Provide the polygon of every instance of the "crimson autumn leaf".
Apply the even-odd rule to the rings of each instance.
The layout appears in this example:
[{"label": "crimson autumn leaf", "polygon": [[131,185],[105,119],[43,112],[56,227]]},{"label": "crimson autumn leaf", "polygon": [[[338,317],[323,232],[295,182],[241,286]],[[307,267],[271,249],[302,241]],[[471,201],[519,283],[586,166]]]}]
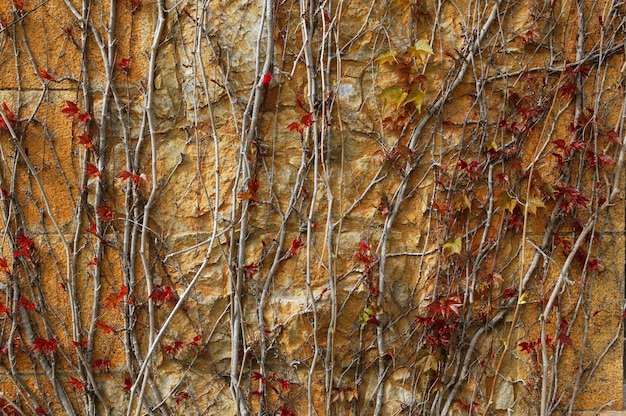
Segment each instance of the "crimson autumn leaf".
[{"label": "crimson autumn leaf", "polygon": [[279,408],[279,415],[282,416],[296,416],[296,414],[292,411],[285,405],[284,405]]},{"label": "crimson autumn leaf", "polygon": [[622,143],[622,141],[618,133],[613,130],[610,130],[606,132],[607,139],[612,142],[621,145]]},{"label": "crimson autumn leaf", "polygon": [[293,240],[289,253],[292,257],[297,255],[300,248],[305,246],[305,243],[302,242],[301,237],[302,236],[298,236],[297,238]]},{"label": "crimson autumn leaf", "polygon": [[96,212],[104,221],[110,221],[114,220],[115,216],[111,209],[107,206],[106,205],[102,205],[97,207]]},{"label": "crimson autumn leaf", "polygon": [[175,398],[176,405],[178,405],[183,401],[187,399],[188,399],[189,395],[188,392],[184,391],[180,391],[174,396]]},{"label": "crimson autumn leaf", "polygon": [[313,112],[309,112],[301,117],[300,122],[304,127],[308,127],[314,124],[316,120],[313,119]]},{"label": "crimson autumn leaf", "polygon": [[7,259],[4,257],[0,257],[0,272],[5,271],[3,272],[10,273],[10,269],[9,268]]},{"label": "crimson autumn leaf", "polygon": [[124,181],[130,178],[130,181],[136,185],[139,185],[141,181],[142,177],[143,176],[133,173],[132,173],[126,170],[122,170],[120,174],[116,177]]},{"label": "crimson autumn leaf", "polygon": [[184,344],[182,341],[176,341],[171,345],[167,345],[163,346],[163,351],[166,355],[173,356],[183,348]]},{"label": "crimson autumn leaf", "polygon": [[78,390],[84,390],[86,386],[86,383],[77,378],[73,376],[70,376],[69,383],[69,384],[73,389]]},{"label": "crimson autumn leaf", "polygon": [[17,249],[13,252],[13,257],[16,258],[23,256],[30,259],[32,255],[32,249],[34,245],[33,240],[27,237],[20,233],[16,238],[16,243]]},{"label": "crimson autumn leaf", "polygon": [[29,301],[29,300],[22,296],[18,302],[18,306],[23,307],[25,307],[27,311],[31,311],[36,309],[36,305],[32,302]]},{"label": "crimson autumn leaf", "polygon": [[583,78],[587,78],[589,75],[590,69],[583,66],[579,66],[579,67],[575,69],[572,73],[577,74],[575,73],[580,73],[580,74]]},{"label": "crimson autumn leaf", "polygon": [[33,346],[32,350],[36,352],[46,353],[47,354],[55,352],[59,342],[55,338],[51,338],[49,341],[42,337],[34,339]]},{"label": "crimson autumn leaf", "polygon": [[0,302],[0,314],[5,314],[9,317],[11,317],[10,313],[8,309],[4,303]]},{"label": "crimson autumn leaf", "polygon": [[90,227],[85,227],[82,229],[86,232],[94,235],[97,236],[97,226],[95,221],[92,221],[89,226]]},{"label": "crimson autumn leaf", "polygon": [[265,73],[263,76],[262,81],[262,85],[266,86],[267,87],[269,86],[273,77],[273,74],[271,73]]},{"label": "crimson autumn leaf", "polygon": [[287,390],[289,389],[291,384],[290,381],[280,378],[276,380],[279,383],[282,390]]},{"label": "crimson autumn leaf", "polygon": [[296,131],[302,134],[304,130],[300,123],[296,122],[291,122],[287,127],[290,132]]},{"label": "crimson autumn leaf", "polygon": [[132,385],[133,385],[132,381],[130,377],[126,377],[124,380],[123,392],[124,391],[129,391],[132,389]]},{"label": "crimson autumn leaf", "polygon": [[[11,111],[5,102],[2,102],[2,109],[5,114],[8,121],[12,128],[14,126],[16,122],[16,118],[15,114]],[[8,127],[2,117],[0,117],[0,129],[4,130],[8,130]]]},{"label": "crimson autumn leaf", "polygon": [[248,280],[252,280],[254,276],[254,275],[258,270],[258,265],[255,263],[251,263],[245,266],[244,267],[244,272]]},{"label": "crimson autumn leaf", "polygon": [[49,81],[56,82],[56,81],[52,75],[44,68],[40,68],[42,69],[39,69],[39,76],[43,79],[45,79]]},{"label": "crimson autumn leaf", "polygon": [[87,348],[88,345],[88,341],[86,340],[82,340],[84,341],[72,341],[73,346],[77,349],[79,348],[83,349]]},{"label": "crimson autumn leaf", "polygon": [[102,175],[100,171],[96,165],[92,163],[91,163],[89,164],[88,164],[85,170],[86,174],[94,178],[95,179],[101,179]]},{"label": "crimson autumn leaf", "polygon": [[96,328],[100,330],[105,334],[111,334],[115,332],[115,329],[111,326],[100,320],[96,321]]},{"label": "crimson autumn leaf", "polygon": [[76,103],[68,100],[66,100],[66,105],[61,111],[61,113],[65,115],[68,118],[75,118],[80,114],[80,110]]},{"label": "crimson autumn leaf", "polygon": [[154,299],[157,306],[159,306],[166,303],[172,299],[172,288],[169,286],[165,286],[155,285],[152,291],[148,297],[148,299]]},{"label": "crimson autumn leaf", "polygon": [[97,266],[98,264],[98,259],[99,258],[95,257],[87,263],[87,267],[93,266]]},{"label": "crimson autumn leaf", "polygon": [[127,74],[128,73],[130,68],[130,64],[131,58],[129,57],[124,57],[126,58],[122,58],[116,65],[118,69]]},{"label": "crimson autumn leaf", "polygon": [[44,409],[43,409],[40,407],[36,407],[35,410],[36,413],[39,414],[43,415],[47,415],[47,414]]},{"label": "crimson autumn leaf", "polygon": [[92,136],[90,131],[85,132],[79,136],[78,135],[79,140],[78,144],[82,145],[87,149],[93,148],[94,145],[92,140]]},{"label": "crimson autumn leaf", "polygon": [[193,340],[189,342],[189,346],[194,346],[194,347],[198,346],[202,339],[202,335],[198,334],[194,336]]},{"label": "crimson autumn leaf", "polygon": [[577,90],[577,89],[574,83],[569,83],[564,85],[559,89],[560,95],[563,98],[570,99],[576,94]]},{"label": "crimson autumn leaf", "polygon": [[107,373],[110,369],[111,361],[109,360],[98,359],[93,362],[92,366],[94,370],[100,370],[107,371]]},{"label": "crimson autumn leaf", "polygon": [[110,308],[115,308],[123,301],[125,296],[129,293],[127,288],[124,284],[120,286],[120,291],[109,294],[104,300],[103,303],[105,308],[109,307]]}]

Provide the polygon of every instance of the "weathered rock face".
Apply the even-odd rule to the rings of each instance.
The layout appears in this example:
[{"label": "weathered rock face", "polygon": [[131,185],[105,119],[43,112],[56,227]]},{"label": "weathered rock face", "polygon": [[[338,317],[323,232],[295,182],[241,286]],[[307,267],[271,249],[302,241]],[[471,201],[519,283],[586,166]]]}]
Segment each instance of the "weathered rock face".
[{"label": "weathered rock face", "polygon": [[205,3],[128,0],[115,3],[2,1],[0,100],[0,182],[3,229],[0,290],[0,361],[2,365],[0,407],[5,414],[247,414],[570,414],[574,411],[621,407],[624,236],[623,172],[624,154],[624,5],[589,1],[446,3],[416,0],[327,2],[215,1]]}]

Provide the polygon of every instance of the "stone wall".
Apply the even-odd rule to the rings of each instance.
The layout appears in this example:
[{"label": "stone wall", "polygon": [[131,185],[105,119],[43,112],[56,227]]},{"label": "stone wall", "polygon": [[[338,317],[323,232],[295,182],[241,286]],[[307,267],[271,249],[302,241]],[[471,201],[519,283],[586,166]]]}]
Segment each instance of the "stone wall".
[{"label": "stone wall", "polygon": [[0,407],[5,414],[275,414],[380,415],[407,414],[574,414],[580,410],[621,409],[624,288],[624,71],[626,10],[621,2],[557,0],[551,2],[398,0],[388,1],[169,1],[123,0],[119,2],[1,0],[0,183],[2,209]]}]

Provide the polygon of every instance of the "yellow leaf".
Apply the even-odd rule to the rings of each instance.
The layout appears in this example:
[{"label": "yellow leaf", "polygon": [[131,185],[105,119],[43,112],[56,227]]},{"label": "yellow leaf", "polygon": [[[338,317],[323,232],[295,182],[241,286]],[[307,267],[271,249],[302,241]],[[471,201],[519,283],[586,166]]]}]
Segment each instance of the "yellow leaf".
[{"label": "yellow leaf", "polygon": [[422,62],[427,55],[432,55],[435,53],[427,41],[422,39],[417,41],[413,47],[408,47],[408,52],[409,56],[414,57],[419,57]]},{"label": "yellow leaf", "polygon": [[387,88],[380,93],[379,97],[383,100],[385,109],[389,104],[395,104],[396,108],[401,106],[408,95],[400,86],[394,84],[394,86]]},{"label": "yellow leaf", "polygon": [[380,64],[391,63],[395,62],[395,58],[396,54],[394,50],[388,50],[380,55],[374,60]]},{"label": "yellow leaf", "polygon": [[529,213],[536,216],[537,208],[545,208],[545,206],[540,198],[534,197],[535,196],[530,196],[527,202],[527,208]]},{"label": "yellow leaf", "polygon": [[416,107],[417,108],[419,113],[421,113],[421,108],[423,103],[424,93],[420,88],[414,88],[410,93],[406,99],[404,105],[409,104],[407,103],[413,102]]},{"label": "yellow leaf", "polygon": [[499,194],[497,198],[499,203],[498,204],[499,207],[512,213],[515,208],[517,204],[517,202],[515,198],[511,198],[511,196],[505,191],[504,191]]},{"label": "yellow leaf", "polygon": [[450,255],[455,253],[460,254],[462,249],[462,242],[461,237],[457,237],[456,239],[451,239],[444,243],[442,247],[445,255]]},{"label": "yellow leaf", "polygon": [[437,357],[433,354],[429,354],[418,360],[417,365],[421,366],[423,371],[426,372],[432,370],[436,372],[438,368],[439,363]]},{"label": "yellow leaf", "polygon": [[524,292],[520,297],[518,301],[518,304],[522,305],[527,303],[527,296],[528,298],[527,292]]}]

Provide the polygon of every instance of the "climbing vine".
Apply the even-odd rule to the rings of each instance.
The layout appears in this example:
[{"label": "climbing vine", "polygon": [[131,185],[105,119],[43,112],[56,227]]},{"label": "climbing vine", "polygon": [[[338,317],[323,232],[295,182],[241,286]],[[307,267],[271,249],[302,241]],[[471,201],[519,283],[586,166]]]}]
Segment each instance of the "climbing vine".
[{"label": "climbing vine", "polygon": [[0,409],[3,414],[129,415],[152,414],[308,414],[552,414],[619,407],[623,326],[624,134],[625,9],[623,3],[557,0],[551,2],[473,1],[457,4],[436,0],[352,1],[128,1],[116,2],[12,0],[0,3],[0,57],[6,70],[0,76],[0,201],[2,210],[0,332]]}]

